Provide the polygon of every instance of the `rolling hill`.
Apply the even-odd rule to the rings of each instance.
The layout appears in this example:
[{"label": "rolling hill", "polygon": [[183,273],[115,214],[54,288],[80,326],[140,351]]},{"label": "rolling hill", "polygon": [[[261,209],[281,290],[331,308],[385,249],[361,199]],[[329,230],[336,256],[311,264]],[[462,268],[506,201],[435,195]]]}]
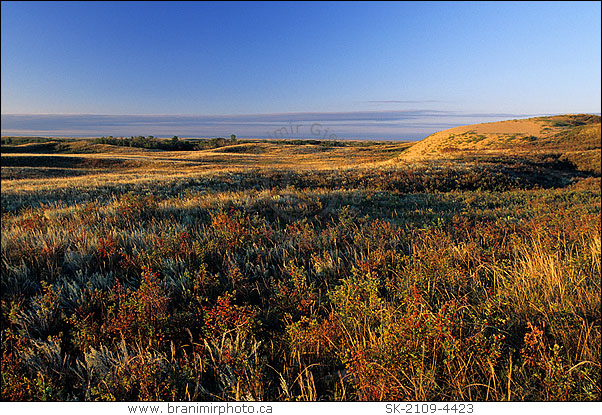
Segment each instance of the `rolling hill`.
[{"label": "rolling hill", "polygon": [[400,155],[397,160],[409,162],[442,159],[458,159],[509,156],[523,158],[550,156],[574,164],[578,169],[600,173],[601,125],[600,116],[587,114],[568,114],[555,116],[513,120],[461,126],[435,133],[418,142]]}]

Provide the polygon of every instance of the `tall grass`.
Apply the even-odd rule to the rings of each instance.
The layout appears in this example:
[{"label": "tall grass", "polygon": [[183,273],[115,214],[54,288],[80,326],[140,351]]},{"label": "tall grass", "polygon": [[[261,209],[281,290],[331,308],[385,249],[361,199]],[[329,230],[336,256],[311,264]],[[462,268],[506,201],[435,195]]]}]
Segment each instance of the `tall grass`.
[{"label": "tall grass", "polygon": [[597,400],[601,399],[600,208],[599,178],[548,182],[534,171],[526,176],[507,174],[476,161],[463,165],[430,164],[368,169],[287,171],[264,170],[208,175],[186,174],[128,185],[119,182],[58,190],[35,188],[3,191],[1,287],[2,397],[8,400],[511,400]]}]

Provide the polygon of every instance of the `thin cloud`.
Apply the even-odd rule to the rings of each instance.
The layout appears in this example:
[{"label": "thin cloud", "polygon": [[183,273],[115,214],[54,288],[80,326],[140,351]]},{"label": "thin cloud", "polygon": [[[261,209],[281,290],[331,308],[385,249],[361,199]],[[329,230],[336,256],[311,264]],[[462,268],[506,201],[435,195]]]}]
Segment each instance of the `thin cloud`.
[{"label": "thin cloud", "polygon": [[441,103],[445,101],[435,100],[370,100],[368,101],[364,101],[364,103],[375,104],[415,104],[436,103]]}]

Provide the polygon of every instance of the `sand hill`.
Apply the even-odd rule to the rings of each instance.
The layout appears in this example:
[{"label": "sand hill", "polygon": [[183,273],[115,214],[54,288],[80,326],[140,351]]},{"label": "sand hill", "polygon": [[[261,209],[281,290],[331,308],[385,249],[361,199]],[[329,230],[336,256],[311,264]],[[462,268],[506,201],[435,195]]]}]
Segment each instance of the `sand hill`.
[{"label": "sand hill", "polygon": [[593,157],[596,152],[599,160],[600,142],[600,116],[586,114],[564,115],[513,120],[479,124],[457,127],[432,134],[414,145],[400,155],[399,160],[406,161],[464,157],[477,154],[481,155],[518,154],[537,152],[587,153],[591,152]]}]

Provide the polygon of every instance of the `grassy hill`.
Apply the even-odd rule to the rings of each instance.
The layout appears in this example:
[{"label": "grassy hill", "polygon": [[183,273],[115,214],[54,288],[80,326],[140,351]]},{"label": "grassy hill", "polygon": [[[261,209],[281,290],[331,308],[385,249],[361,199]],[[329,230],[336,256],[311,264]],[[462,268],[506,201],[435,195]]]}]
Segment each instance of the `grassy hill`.
[{"label": "grassy hill", "polygon": [[569,115],[556,116],[494,122],[457,127],[432,134],[416,144],[400,155],[399,160],[406,161],[417,161],[441,159],[467,159],[473,157],[511,157],[532,160],[546,156],[573,164],[580,170],[600,173],[601,126],[600,116],[583,114]]}]

